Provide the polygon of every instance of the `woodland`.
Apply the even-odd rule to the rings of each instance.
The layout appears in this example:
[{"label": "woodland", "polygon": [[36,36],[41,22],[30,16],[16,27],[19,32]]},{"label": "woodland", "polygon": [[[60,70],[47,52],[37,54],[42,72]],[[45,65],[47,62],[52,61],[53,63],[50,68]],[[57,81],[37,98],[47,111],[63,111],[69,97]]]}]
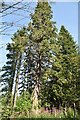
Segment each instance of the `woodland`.
[{"label": "woodland", "polygon": [[13,43],[8,43],[6,50],[8,51],[6,55],[7,59],[5,65],[1,68],[0,73],[1,73],[0,80],[1,87],[0,92],[0,117],[3,118],[69,118],[69,120],[72,118],[80,120],[80,56],[79,47],[70,33],[63,24],[60,29],[59,31],[57,27],[56,26],[56,22],[51,19],[54,17],[49,2],[42,2],[38,1],[33,14],[29,15],[31,16],[31,22],[29,22],[28,27],[22,26],[22,29],[17,30],[17,31],[13,36],[11,39]]}]

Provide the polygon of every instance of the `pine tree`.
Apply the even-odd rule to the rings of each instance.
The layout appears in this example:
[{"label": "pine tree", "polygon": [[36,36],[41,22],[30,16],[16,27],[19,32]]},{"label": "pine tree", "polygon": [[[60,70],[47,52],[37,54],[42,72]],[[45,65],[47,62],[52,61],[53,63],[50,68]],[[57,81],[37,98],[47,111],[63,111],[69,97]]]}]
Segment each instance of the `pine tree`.
[{"label": "pine tree", "polygon": [[[3,66],[2,71],[2,77],[1,75],[2,78],[0,82],[2,83],[2,89],[1,90],[2,94],[4,94],[4,96],[2,95],[2,98],[4,98],[2,102],[4,103],[4,108],[3,112],[4,112],[3,116],[7,116],[11,114],[11,113],[8,112],[11,111],[12,101],[12,93],[14,80],[16,68],[16,55],[15,48],[13,43],[7,45],[7,49],[9,52],[7,55],[7,60],[6,65]],[[5,96],[5,98],[3,97]]]},{"label": "pine tree", "polygon": [[16,54],[18,55],[17,64],[16,71],[17,71],[16,75],[15,86],[13,100],[13,111],[16,105],[17,94],[18,88],[18,84],[19,80],[20,72],[21,65],[22,57],[23,54],[27,44],[27,40],[28,36],[27,35],[26,28],[24,27],[20,30],[19,30],[15,33],[13,38],[12,39],[13,43],[14,42],[16,49]]},{"label": "pine tree", "polygon": [[[75,60],[73,64],[73,61],[77,54],[77,47],[75,42],[74,41],[74,40],[68,31],[64,26],[61,26],[61,28],[59,34],[59,41],[61,45],[62,49],[61,47],[62,60],[61,62],[63,69],[63,74],[62,74],[64,81],[63,86],[63,90],[64,96],[62,101],[64,102],[62,103],[69,105],[72,101],[71,96],[72,98],[71,94],[71,91],[73,91],[73,86],[75,86],[76,82],[74,77],[75,73],[74,71],[76,70],[75,64]],[[74,58],[73,59],[73,60],[70,59]]]},{"label": "pine tree", "polygon": [[80,59],[80,56],[79,51],[75,57],[71,57],[72,65],[73,69],[72,70],[73,75],[72,73],[72,78],[73,80],[71,84],[72,90],[71,92],[70,90],[71,94],[71,99],[70,97],[71,103],[75,105],[75,109],[77,109],[80,113],[80,101],[79,103],[80,99],[80,89],[79,91],[80,85],[80,61],[79,63]]},{"label": "pine tree", "polygon": [[78,62],[77,63],[77,71],[76,84],[76,92],[77,96],[76,99],[77,97],[76,103],[77,103],[76,107],[78,110],[80,115],[80,53],[79,51],[77,58]]},{"label": "pine tree", "polygon": [[[46,94],[44,90],[41,89],[45,89],[45,80],[48,88],[49,88],[47,82],[50,78],[51,81],[56,81],[53,79],[57,79],[57,76],[60,70],[60,68],[58,69],[57,65],[58,63],[59,57],[58,53],[60,48],[58,44],[57,46],[57,30],[55,24],[51,19],[53,17],[52,13],[51,8],[48,3],[49,2],[38,2],[37,7],[36,6],[34,14],[31,14],[32,22],[29,23],[28,32],[29,30],[29,43],[32,47],[32,53],[34,57],[35,73],[34,87],[33,94],[33,106],[32,110],[37,109],[36,111],[38,110],[39,102],[39,98],[40,100],[41,96],[45,96],[43,94],[47,95],[46,96],[46,100],[48,98],[47,93]],[[55,74],[56,71],[56,76]],[[48,89],[47,90],[49,93]],[[60,67],[62,66],[58,66]],[[56,88],[55,89],[56,91]]]}]

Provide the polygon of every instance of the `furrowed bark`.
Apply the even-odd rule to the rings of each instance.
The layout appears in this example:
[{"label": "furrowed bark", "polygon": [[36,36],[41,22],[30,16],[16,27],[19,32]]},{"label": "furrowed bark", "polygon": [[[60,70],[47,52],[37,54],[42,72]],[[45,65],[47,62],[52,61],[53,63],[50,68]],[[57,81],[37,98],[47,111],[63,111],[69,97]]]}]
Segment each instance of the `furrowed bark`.
[{"label": "furrowed bark", "polygon": [[32,110],[36,112],[36,114],[37,114],[39,110],[38,111],[39,107],[39,103],[40,93],[40,76],[41,66],[40,68],[41,64],[40,66],[41,62],[41,54],[42,53],[38,52],[38,56],[37,65],[36,74],[35,81],[36,79],[35,87],[33,93],[33,101]]}]

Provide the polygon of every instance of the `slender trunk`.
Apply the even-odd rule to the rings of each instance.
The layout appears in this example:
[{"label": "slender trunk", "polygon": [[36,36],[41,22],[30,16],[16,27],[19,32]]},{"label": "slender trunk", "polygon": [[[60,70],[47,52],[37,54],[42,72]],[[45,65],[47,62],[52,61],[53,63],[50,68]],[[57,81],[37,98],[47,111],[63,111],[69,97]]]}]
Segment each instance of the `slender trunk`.
[{"label": "slender trunk", "polygon": [[15,65],[13,65],[13,69],[12,78],[11,89],[10,93],[11,91],[11,98],[12,96],[12,92],[14,81],[14,80],[16,69],[17,62],[18,56],[17,57],[15,63]]},{"label": "slender trunk", "polygon": [[8,99],[7,104],[7,108],[11,108],[12,105],[12,109],[11,112],[13,110],[13,106],[12,99],[13,99],[12,92],[14,80],[16,68],[17,60],[16,58],[15,64],[14,62],[12,68],[13,68],[12,73],[12,78],[10,88]]},{"label": "slender trunk", "polygon": [[13,109],[16,105],[17,94],[18,86],[18,81],[20,72],[21,62],[22,56],[22,52],[20,52],[19,61],[17,71],[16,81],[14,93],[13,100]]},{"label": "slender trunk", "polygon": [[[12,74],[12,78],[10,88],[8,99],[8,103],[10,101],[11,103],[12,91],[14,81],[15,71],[15,69],[14,69]],[[16,69],[16,65],[15,63],[15,67]]]}]

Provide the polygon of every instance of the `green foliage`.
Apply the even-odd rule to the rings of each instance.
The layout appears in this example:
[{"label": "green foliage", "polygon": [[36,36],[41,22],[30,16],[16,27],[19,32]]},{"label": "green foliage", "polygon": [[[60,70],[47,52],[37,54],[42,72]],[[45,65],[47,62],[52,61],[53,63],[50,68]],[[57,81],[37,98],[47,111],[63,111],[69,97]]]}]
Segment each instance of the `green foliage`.
[{"label": "green foliage", "polygon": [[28,35],[27,34],[26,27],[24,27],[20,30],[19,30],[15,33],[13,38],[12,39],[12,40],[15,44],[16,49],[17,47],[17,51],[19,54],[20,50],[22,52],[24,52],[24,50],[27,44]]},{"label": "green foliage", "polygon": [[[74,118],[74,109],[73,109],[70,107],[66,109],[66,115],[64,111],[64,117],[70,119],[70,118]],[[75,118],[79,120],[79,115],[77,109],[76,112]]]},{"label": "green foliage", "polygon": [[25,115],[26,113],[27,117],[28,115],[27,111],[29,110],[30,112],[32,104],[31,103],[31,98],[30,100],[31,94],[30,96],[29,92],[24,91],[24,93],[17,98],[17,104],[16,102],[15,112],[19,112],[20,117],[23,111]]},{"label": "green foliage", "polygon": [[0,101],[1,105],[0,106],[1,114],[1,118],[5,118],[3,117],[9,118],[11,115],[12,105],[11,104],[6,101],[8,101],[8,97],[4,95],[1,95],[0,97]]},{"label": "green foliage", "polygon": [[72,90],[76,88],[75,87],[76,82],[74,77],[76,74],[77,70],[75,59],[77,55],[77,46],[73,39],[73,38],[68,31],[64,26],[61,26],[61,28],[59,34],[59,42],[61,46],[61,53],[59,54],[62,54],[61,64],[63,68],[62,72],[63,80],[62,88],[63,90],[63,95],[62,100],[64,104],[66,103],[68,105],[72,103],[73,105],[72,101],[75,101],[71,99],[74,97],[72,96],[72,92],[76,90]]},{"label": "green foliage", "polygon": [[6,65],[3,66],[1,73],[1,77],[0,82],[2,86],[2,89],[0,91],[2,95],[1,96],[2,100],[1,101],[3,114],[1,115],[4,116],[9,117],[11,115],[12,103],[12,91],[14,79],[15,74],[16,60],[16,55],[15,48],[13,43],[7,45],[7,50],[9,51],[7,55],[5,56],[7,56],[7,60]]},{"label": "green foliage", "polygon": [[[31,21],[28,26],[28,28],[23,27],[23,28],[17,31],[14,35],[12,39],[12,43],[8,44],[7,46],[7,50],[9,51],[7,55],[7,61],[5,66],[3,66],[2,71],[0,82],[2,86],[1,93],[5,94],[1,96],[1,101],[0,99],[2,114],[3,117],[11,117],[14,111],[14,117],[30,117],[32,118],[36,116],[31,112],[33,103],[35,100],[35,98],[37,98],[38,108],[39,108],[38,112],[38,116],[36,115],[37,118],[60,118],[58,117],[67,118],[73,118],[74,116],[73,104],[75,103],[76,112],[76,116],[78,119],[78,113],[80,110],[80,59],[80,55],[78,51],[76,43],[75,43],[73,38],[66,28],[62,25],[58,35],[57,31],[58,31],[55,25],[55,22],[52,21],[53,15],[51,8],[48,2],[38,2],[33,15],[32,13],[31,16]],[[44,106],[53,109],[53,102],[55,106],[55,111],[52,115],[50,112],[46,111],[41,111],[42,107]],[[13,110],[15,95],[15,93],[17,97],[17,91],[19,91],[19,95],[17,98],[16,106],[14,110]],[[67,110],[65,111],[62,110],[61,107],[63,108],[67,105]],[[14,95],[12,95],[13,90],[13,86],[15,86]],[[37,89],[34,89],[36,85]],[[71,106],[72,108],[69,107]]]}]

